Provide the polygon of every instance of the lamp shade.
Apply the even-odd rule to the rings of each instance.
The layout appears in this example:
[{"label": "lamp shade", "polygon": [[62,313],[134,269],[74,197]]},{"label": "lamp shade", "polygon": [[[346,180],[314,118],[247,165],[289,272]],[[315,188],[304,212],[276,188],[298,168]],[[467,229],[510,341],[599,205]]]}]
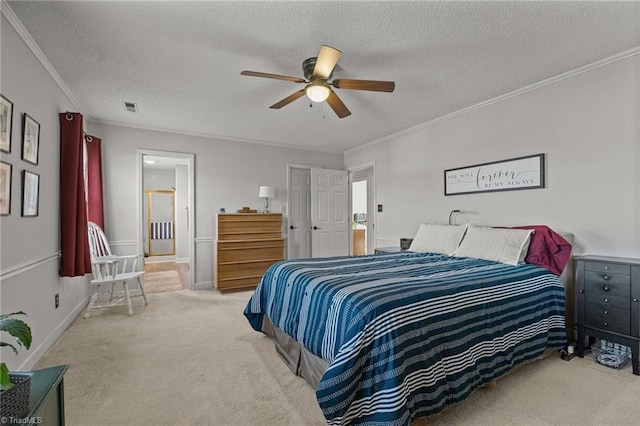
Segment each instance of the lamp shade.
[{"label": "lamp shade", "polygon": [[274,194],[274,192],[273,187],[269,186],[260,186],[259,191],[259,198],[273,198]]}]

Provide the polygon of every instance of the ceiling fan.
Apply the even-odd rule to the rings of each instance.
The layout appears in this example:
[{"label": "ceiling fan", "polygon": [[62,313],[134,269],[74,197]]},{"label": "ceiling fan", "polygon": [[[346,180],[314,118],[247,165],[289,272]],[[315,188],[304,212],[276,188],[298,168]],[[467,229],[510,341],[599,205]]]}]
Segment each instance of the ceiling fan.
[{"label": "ceiling fan", "polygon": [[306,87],[290,95],[269,107],[273,109],[279,109],[298,99],[306,94],[309,99],[314,102],[321,102],[326,101],[340,119],[349,116],[351,112],[332,89],[333,88],[352,90],[360,90],[384,92],[393,92],[396,84],[392,81],[361,80],[349,79],[336,79],[330,82],[328,81],[332,76],[333,71],[340,57],[342,52],[330,46],[322,45],[317,56],[306,59],[302,65],[305,79],[296,77],[251,71],[242,71],[240,75],[268,78],[289,81],[296,83],[305,83]]}]

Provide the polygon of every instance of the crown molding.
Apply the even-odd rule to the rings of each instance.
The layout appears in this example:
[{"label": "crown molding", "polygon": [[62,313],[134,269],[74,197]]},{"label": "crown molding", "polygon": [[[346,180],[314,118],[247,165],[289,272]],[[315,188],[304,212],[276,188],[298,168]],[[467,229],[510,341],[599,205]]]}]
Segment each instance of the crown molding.
[{"label": "crown molding", "polygon": [[[78,112],[81,112],[83,109],[77,99],[39,47],[6,1],[2,0],[0,3],[0,12],[5,17],[37,59],[74,106]],[[88,119],[84,113],[86,119]]]},{"label": "crown molding", "polygon": [[344,151],[345,155],[351,152],[366,148],[410,134],[431,126],[486,107],[496,103],[504,101],[513,98],[558,82],[596,69],[640,54],[640,46],[634,48],[571,70],[546,79],[496,97],[453,112],[418,125],[406,129],[387,136],[383,137]]},{"label": "crown molding", "polygon": [[136,129],[140,130],[161,132],[189,136],[226,141],[264,145],[280,148],[301,150],[306,151],[320,152],[332,154],[344,154],[343,150],[335,150],[321,149],[288,144],[279,143],[261,140],[235,137],[208,133],[164,128],[147,126],[138,126],[115,121],[97,119],[93,119],[89,121],[93,124],[97,124]]}]

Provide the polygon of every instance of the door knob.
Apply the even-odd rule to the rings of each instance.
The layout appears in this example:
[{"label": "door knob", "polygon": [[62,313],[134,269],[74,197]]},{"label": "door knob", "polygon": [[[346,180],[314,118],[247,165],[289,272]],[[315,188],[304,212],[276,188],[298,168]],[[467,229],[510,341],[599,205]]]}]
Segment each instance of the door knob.
[{"label": "door knob", "polygon": [[292,229],[296,229],[299,227],[291,225],[290,225],[289,229],[294,230]]},{"label": "door knob", "polygon": [[313,229],[316,230],[321,229],[321,228],[317,226],[313,226]]}]

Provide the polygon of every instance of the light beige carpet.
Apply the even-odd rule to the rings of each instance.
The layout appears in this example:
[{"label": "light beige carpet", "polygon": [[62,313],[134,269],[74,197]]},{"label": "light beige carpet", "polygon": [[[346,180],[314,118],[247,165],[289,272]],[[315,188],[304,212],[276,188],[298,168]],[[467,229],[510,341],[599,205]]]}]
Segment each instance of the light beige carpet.
[{"label": "light beige carpet", "polygon": [[[148,307],[143,305],[141,298],[134,298],[134,316],[128,317],[119,309],[99,310],[89,319],[77,319],[40,361],[38,368],[66,363],[71,364],[65,378],[66,421],[69,426],[106,426],[130,424],[240,426],[320,425],[326,424],[315,400],[314,390],[302,379],[293,375],[275,353],[272,342],[263,335],[252,330],[242,313],[251,292],[241,292],[222,295],[214,291],[181,291],[151,294]],[[429,422],[431,425],[636,425],[640,414],[640,377],[632,375],[629,369],[618,371],[599,365],[590,359],[575,358],[568,362],[554,357],[526,366],[498,381],[496,388],[479,390],[442,416]]]},{"label": "light beige carpet", "polygon": [[146,293],[155,293],[179,290],[183,289],[183,287],[178,272],[175,270],[169,270],[165,271],[146,272],[143,278],[143,283]]}]

